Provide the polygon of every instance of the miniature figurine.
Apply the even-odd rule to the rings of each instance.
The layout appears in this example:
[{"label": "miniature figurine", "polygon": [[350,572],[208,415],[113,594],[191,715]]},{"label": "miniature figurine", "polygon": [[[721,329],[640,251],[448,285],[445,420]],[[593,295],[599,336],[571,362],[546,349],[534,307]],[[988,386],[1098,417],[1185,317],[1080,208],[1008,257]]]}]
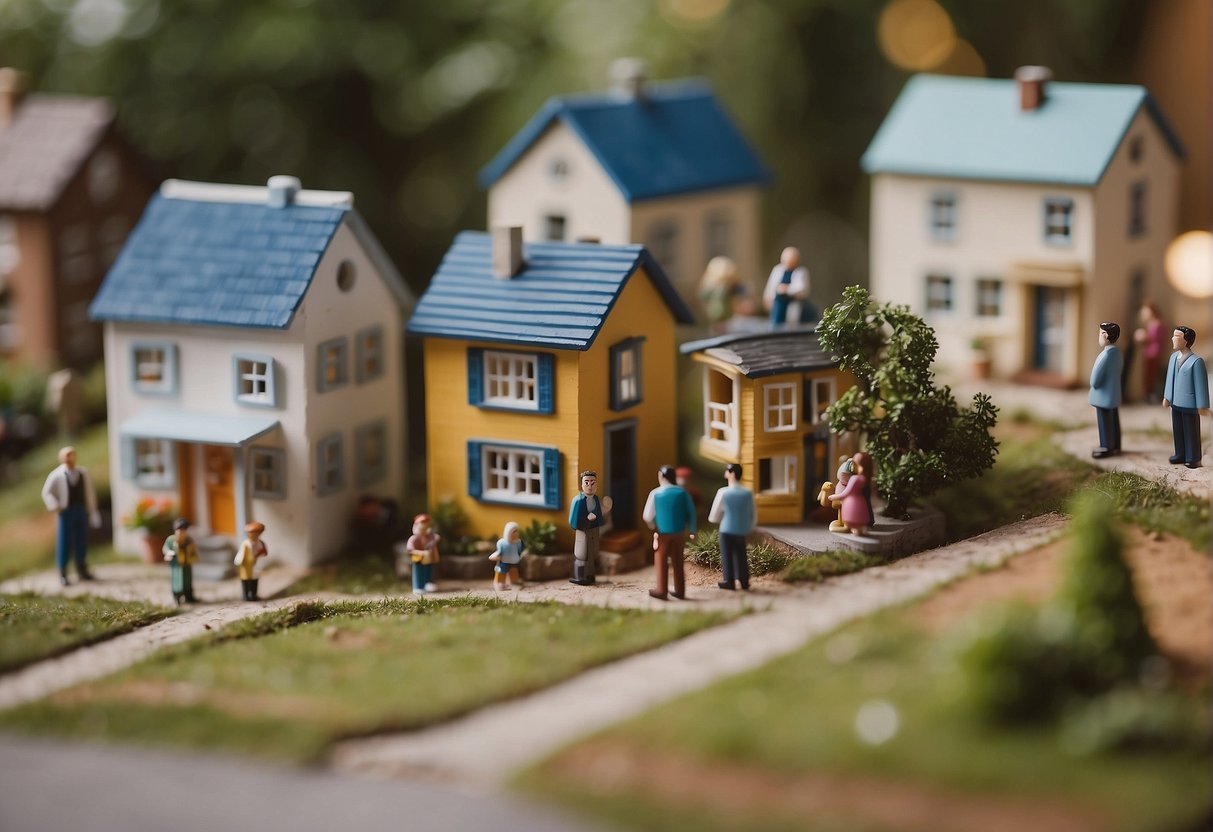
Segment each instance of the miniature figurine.
[{"label": "miniature figurine", "polygon": [[255,576],[255,568],[257,559],[268,556],[267,546],[260,538],[265,529],[264,524],[254,521],[246,524],[245,529],[247,537],[241,544],[238,552],[234,560],[234,564],[239,567],[239,575],[241,582],[243,597],[245,601],[255,601],[259,600],[257,593],[258,580]]},{"label": "miniature figurine", "polygon": [[763,296],[765,308],[770,312],[770,322],[773,327],[783,326],[789,322],[796,323],[815,321],[819,317],[816,307],[808,300],[810,281],[807,269],[800,264],[801,255],[799,249],[789,246],[783,250],[780,261],[771,271]]},{"label": "miniature figurine", "polygon": [[1183,463],[1189,468],[1198,468],[1201,463],[1200,414],[1208,412],[1210,405],[1208,378],[1203,359],[1190,350],[1196,336],[1195,330],[1185,326],[1176,326],[1172,338],[1172,344],[1176,351],[1171,355],[1168,366],[1162,404],[1171,409],[1175,453],[1169,460],[1171,464]]},{"label": "miniature figurine", "polygon": [[173,533],[166,541],[163,547],[164,560],[171,562],[171,588],[174,599],[178,605],[182,603],[196,603],[192,583],[192,565],[198,561],[197,549],[194,540],[186,533],[190,525],[188,520],[181,518],[173,523]]},{"label": "miniature figurine", "polygon": [[846,531],[846,526],[842,519],[842,504],[833,505],[830,498],[839,488],[843,488],[856,471],[856,464],[852,458],[842,456],[839,460],[839,467],[837,471],[837,484],[828,481],[824,482],[818,496],[818,502],[824,507],[832,507],[836,509],[838,516],[828,525],[828,530],[842,532]]},{"label": "miniature figurine", "polygon": [[596,583],[596,576],[601,530],[612,507],[611,497],[600,498],[596,495],[597,477],[596,471],[586,470],[580,474],[580,492],[570,505],[569,524],[575,531],[573,576],[569,581],[577,585],[588,586]]},{"label": "miniature figurine", "polygon": [[872,500],[872,489],[875,478],[875,467],[871,456],[863,451],[858,451],[853,455],[852,459],[855,464],[855,472],[863,475],[865,481],[862,492],[867,509],[868,519],[867,524],[870,528],[875,525],[875,518]]},{"label": "miniature figurine", "polygon": [[406,543],[412,562],[412,576],[413,594],[420,595],[438,590],[433,580],[433,567],[440,559],[438,545],[441,537],[432,531],[432,521],[428,514],[423,513],[416,516],[413,521],[412,534]]},{"label": "miniature figurine", "polygon": [[723,471],[727,485],[718,490],[709,513],[708,521],[719,524],[719,533],[723,581],[717,583],[720,589],[735,590],[735,582],[739,583],[742,590],[749,590],[750,579],[746,545],[746,537],[756,526],[756,508],[753,492],[740,484],[743,469],[740,464],[728,463]]},{"label": "miniature figurine", "polygon": [[753,303],[747,295],[747,288],[741,280],[736,264],[731,258],[724,256],[716,256],[709,261],[701,279],[699,287],[699,295],[704,307],[705,313],[713,332],[722,333],[726,331],[728,322],[736,315],[750,315],[753,310]]},{"label": "miniature figurine", "polygon": [[58,457],[61,464],[50,472],[40,493],[48,511],[58,513],[58,523],[56,547],[56,562],[62,586],[68,586],[67,569],[69,553],[73,555],[78,578],[82,581],[94,580],[86,564],[89,524],[94,528],[101,527],[101,517],[97,507],[97,500],[90,476],[85,469],[78,466],[75,447],[66,446],[60,449]]},{"label": "miniature figurine", "polygon": [[1110,322],[1104,322],[1099,325],[1099,344],[1103,348],[1093,364],[1090,381],[1089,403],[1096,408],[1100,446],[1091,454],[1095,458],[1103,458],[1121,453],[1121,436],[1119,416],[1119,409],[1122,399],[1122,379],[1123,357],[1116,344],[1120,336],[1120,325]]},{"label": "miniature figurine", "polygon": [[1148,403],[1153,404],[1159,401],[1160,360],[1167,343],[1167,337],[1157,304],[1151,300],[1145,300],[1139,314],[1143,326],[1134,332],[1134,340],[1142,346],[1142,386],[1144,399]]},{"label": "miniature figurine", "polygon": [[524,586],[519,571],[523,547],[520,530],[518,523],[512,521],[505,523],[502,538],[497,541],[495,552],[488,557],[495,562],[493,584],[496,591],[512,589],[511,576],[518,587]]},{"label": "miniature figurine", "polygon": [[869,509],[863,493],[868,481],[856,464],[856,469],[842,488],[829,497],[831,501],[841,506],[840,518],[847,531],[854,535],[864,535],[869,521]]},{"label": "miniature figurine", "polygon": [[672,566],[674,590],[668,594],[680,600],[685,597],[684,569],[684,549],[687,538],[694,539],[697,527],[696,513],[690,495],[682,488],[675,484],[676,476],[673,466],[665,465],[658,470],[658,487],[650,492],[643,511],[643,519],[654,532],[653,544],[655,555],[656,588],[649,592],[651,597],[666,600],[668,573]]}]

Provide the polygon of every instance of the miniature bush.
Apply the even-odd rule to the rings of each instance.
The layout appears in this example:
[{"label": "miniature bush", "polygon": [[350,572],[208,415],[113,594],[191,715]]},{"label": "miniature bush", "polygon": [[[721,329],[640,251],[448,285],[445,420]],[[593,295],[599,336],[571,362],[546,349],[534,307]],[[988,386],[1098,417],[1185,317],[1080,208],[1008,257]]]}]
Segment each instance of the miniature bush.
[{"label": "miniature bush", "polygon": [[820,583],[828,578],[860,571],[869,567],[883,564],[886,560],[880,555],[848,550],[838,550],[792,558],[782,578],[787,583],[809,582]]},{"label": "miniature bush", "polygon": [[447,497],[441,499],[429,512],[433,525],[434,531],[442,537],[444,541],[454,541],[465,536],[469,519],[466,513],[454,498]]},{"label": "miniature bush", "polygon": [[546,555],[551,554],[555,551],[557,530],[555,524],[551,522],[532,519],[531,525],[520,529],[521,538],[526,552],[536,555]]},{"label": "miniature bush", "polygon": [[1107,751],[1130,751],[1187,749],[1200,753],[1207,749],[1207,730],[1202,730],[1201,721],[1190,699],[1174,691],[1154,690],[1125,685],[1097,698],[1072,707],[1064,713],[1060,728],[1062,743],[1071,753],[1086,754]]},{"label": "miniature bush", "polygon": [[[785,569],[792,558],[782,550],[764,542],[748,545],[747,554],[751,577],[775,573]],[[705,530],[696,534],[695,539],[687,542],[685,552],[690,561],[706,568],[715,570],[722,569],[718,530]]]},{"label": "miniature bush", "polygon": [[836,433],[853,432],[866,436],[866,449],[875,461],[877,490],[886,501],[885,515],[905,517],[911,504],[951,483],[977,476],[993,465],[998,443],[989,433],[996,423],[997,409],[986,394],[975,394],[971,408],[961,409],[947,386],[936,387],[931,367],[939,347],[933,329],[905,306],[875,303],[863,287],[847,287],[842,301],[826,310],[818,327],[822,347],[838,358],[841,368],[855,376],[856,382],[828,410],[830,429]]}]

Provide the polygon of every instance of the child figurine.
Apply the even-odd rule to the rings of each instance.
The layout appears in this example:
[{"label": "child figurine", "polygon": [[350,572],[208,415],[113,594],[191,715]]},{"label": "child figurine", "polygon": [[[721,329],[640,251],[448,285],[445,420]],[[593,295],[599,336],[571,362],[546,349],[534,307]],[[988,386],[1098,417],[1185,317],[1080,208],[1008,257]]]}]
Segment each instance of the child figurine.
[{"label": "child figurine", "polygon": [[171,588],[175,602],[179,605],[183,603],[196,603],[192,583],[192,565],[198,561],[197,549],[193,539],[186,533],[191,523],[182,517],[173,523],[173,533],[166,541],[162,549],[165,560],[170,562],[171,570]]},{"label": "child figurine", "polygon": [[[866,486],[866,479],[852,459],[850,465],[855,469],[843,487],[828,498],[833,502],[840,505],[840,520],[846,530],[855,535],[864,535],[869,519],[868,506],[864,496],[864,490]],[[839,531],[831,524],[831,530]]]},{"label": "child figurine", "polygon": [[523,585],[520,575],[519,568],[523,547],[518,523],[511,521],[505,524],[502,537],[497,542],[496,551],[488,558],[495,563],[493,585],[496,591],[512,589],[511,577],[520,589]]},{"label": "child figurine", "polygon": [[412,562],[412,574],[413,594],[420,595],[438,590],[433,580],[433,567],[439,560],[438,543],[441,539],[439,535],[433,532],[431,519],[428,514],[419,514],[414,519],[412,529],[413,533],[406,543]]},{"label": "child figurine", "polygon": [[[856,463],[850,458],[843,456],[840,460],[839,467],[837,471],[837,488],[843,488],[855,471]],[[836,490],[835,484],[828,481],[822,484],[818,497],[818,502],[824,507],[831,507],[832,496]],[[846,526],[842,519],[842,507],[837,505],[837,518],[829,524],[828,530],[842,532],[846,530]]]},{"label": "child figurine", "polygon": [[246,524],[245,529],[247,537],[242,543],[234,560],[234,564],[239,567],[239,576],[241,581],[243,600],[252,602],[259,600],[257,593],[258,580],[255,576],[255,568],[257,559],[268,556],[268,551],[266,545],[260,538],[265,529],[264,524],[255,521]]}]

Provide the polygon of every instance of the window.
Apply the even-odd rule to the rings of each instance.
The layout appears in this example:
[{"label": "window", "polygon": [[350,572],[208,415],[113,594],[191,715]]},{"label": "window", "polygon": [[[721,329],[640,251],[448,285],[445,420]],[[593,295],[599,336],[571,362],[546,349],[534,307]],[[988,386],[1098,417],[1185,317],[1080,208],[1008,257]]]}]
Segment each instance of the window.
[{"label": "window", "polygon": [[1002,314],[1002,280],[995,278],[979,278],[976,282],[976,303],[975,314],[980,317],[996,317]]},{"label": "window", "polygon": [[544,239],[548,241],[561,242],[565,240],[566,234],[566,219],[564,215],[549,214],[544,217]]},{"label": "window", "polygon": [[1129,145],[1129,155],[1130,161],[1136,164],[1142,160],[1144,153],[1144,148],[1143,139],[1140,135],[1132,138]]},{"label": "window", "polygon": [[343,443],[341,434],[332,434],[320,440],[316,446],[317,488],[318,495],[323,496],[339,491],[344,487]]},{"label": "window", "polygon": [[318,363],[317,388],[319,392],[327,392],[340,387],[348,383],[348,364],[347,360],[348,346],[346,338],[342,337],[323,342],[318,345]]},{"label": "window", "polygon": [[468,442],[468,495],[482,501],[527,505],[556,509],[560,507],[560,453],[553,448]]},{"label": "window", "polygon": [[642,385],[642,346],[645,339],[641,337],[626,340],[610,348],[610,408],[614,411],[621,411],[639,404],[643,400]]},{"label": "window", "polygon": [[172,442],[161,439],[135,438],[131,444],[134,481],[138,487],[148,489],[164,489],[173,488],[176,483],[174,460],[173,453],[175,446]]},{"label": "window", "polygon": [[1142,181],[1131,184],[1129,199],[1129,223],[1128,232],[1130,236],[1137,236],[1143,234],[1146,230],[1146,222],[1145,218],[1146,212],[1146,183]]},{"label": "window", "polygon": [[953,282],[951,276],[932,274],[927,276],[926,281],[927,300],[926,307],[928,311],[951,311],[953,307]]},{"label": "window", "polygon": [[1053,244],[1067,245],[1071,243],[1071,239],[1073,212],[1073,201],[1067,198],[1047,197],[1044,202],[1045,242]]},{"label": "window", "polygon": [[377,326],[360,331],[356,336],[355,375],[357,382],[361,384],[374,380],[382,376],[384,372],[384,343],[383,328]]},{"label": "window", "polygon": [[712,368],[704,367],[704,437],[707,441],[723,443],[730,446],[736,446],[738,440],[737,421],[737,401],[739,397],[739,391],[736,380]]},{"label": "window", "polygon": [[176,346],[168,343],[135,343],[131,348],[132,382],[136,392],[152,394],[171,394],[176,392]]},{"label": "window", "polygon": [[764,427],[767,432],[796,430],[798,419],[796,409],[796,383],[777,383],[764,386]]},{"label": "window", "polygon": [[19,248],[16,221],[9,215],[0,215],[0,278],[6,276],[14,270],[20,259],[20,252]]},{"label": "window", "polygon": [[662,220],[654,223],[649,227],[646,246],[653,257],[666,273],[673,279],[678,267],[678,244],[679,232],[677,224],[672,220]]},{"label": "window", "polygon": [[257,406],[272,407],[276,405],[275,362],[271,356],[238,353],[233,356],[233,372],[235,388],[234,397],[238,403]]},{"label": "window", "polygon": [[706,254],[707,259],[718,256],[731,256],[732,251],[731,247],[732,225],[730,215],[723,211],[716,211],[708,215],[705,227],[705,238],[707,247]]},{"label": "window", "polygon": [[797,460],[795,456],[787,455],[782,455],[759,459],[759,492],[767,494],[796,494],[796,480]]},{"label": "window", "polygon": [[348,292],[353,288],[356,278],[356,269],[354,264],[351,260],[345,259],[339,265],[336,274],[336,282],[340,291],[344,292]]},{"label": "window", "polygon": [[806,420],[815,425],[824,424],[828,408],[835,401],[835,382],[833,378],[809,379],[805,385],[805,391],[808,397],[804,410]]},{"label": "window", "polygon": [[553,355],[504,351],[468,349],[468,403],[479,407],[529,411],[546,414],[554,412]]},{"label": "window", "polygon": [[286,478],[285,474],[286,458],[284,449],[274,448],[252,447],[249,451],[249,461],[251,473],[251,497],[259,499],[274,499],[278,500],[286,498]]},{"label": "window", "polygon": [[386,425],[382,420],[358,427],[355,434],[355,458],[357,482],[361,486],[367,486],[382,480],[386,476],[388,467],[387,456],[387,438]]},{"label": "window", "polygon": [[932,237],[937,240],[949,240],[954,237],[956,228],[956,199],[953,193],[937,193],[931,197],[929,207],[929,223]]}]

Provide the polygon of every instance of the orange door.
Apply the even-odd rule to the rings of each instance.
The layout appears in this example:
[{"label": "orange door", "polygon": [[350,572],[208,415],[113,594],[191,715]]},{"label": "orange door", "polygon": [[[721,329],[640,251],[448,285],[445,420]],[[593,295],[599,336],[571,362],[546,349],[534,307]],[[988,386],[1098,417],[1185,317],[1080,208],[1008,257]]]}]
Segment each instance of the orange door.
[{"label": "orange door", "polygon": [[218,534],[235,535],[234,461],[232,448],[209,446],[203,446],[206,481],[207,504],[211,531]]}]

